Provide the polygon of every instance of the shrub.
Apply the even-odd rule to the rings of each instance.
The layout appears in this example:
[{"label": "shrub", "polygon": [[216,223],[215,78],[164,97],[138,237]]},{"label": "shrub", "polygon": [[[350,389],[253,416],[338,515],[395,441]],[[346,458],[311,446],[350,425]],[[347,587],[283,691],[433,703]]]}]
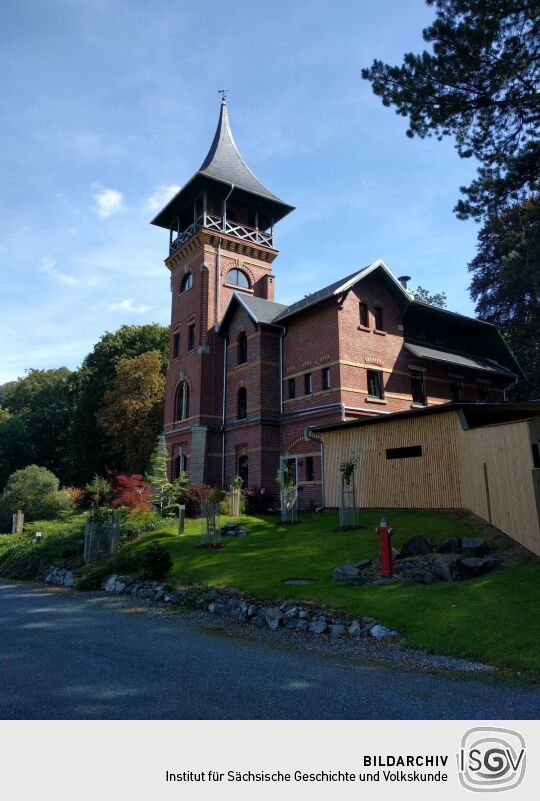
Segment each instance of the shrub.
[{"label": "shrub", "polygon": [[127,540],[133,539],[146,532],[154,530],[163,525],[163,519],[156,511],[132,510],[122,522],[122,539]]},{"label": "shrub", "polygon": [[151,486],[138,474],[130,474],[132,475],[119,474],[114,481],[113,490],[113,498],[112,505],[116,507],[121,506],[131,509],[136,509],[146,511],[151,509],[150,501],[152,496]]},{"label": "shrub", "polygon": [[[0,537],[0,574],[6,578],[27,579],[36,579],[49,566],[55,564],[74,569],[82,563],[84,535],[84,518],[75,517],[68,521],[51,523],[40,521],[38,526],[32,525],[30,533]],[[38,528],[44,533],[43,540],[36,542],[31,534]]]},{"label": "shrub", "polygon": [[81,501],[84,508],[95,508],[109,504],[111,499],[112,490],[110,482],[107,479],[96,474],[91,482],[87,483],[84,488],[84,494]]},{"label": "shrub", "polygon": [[163,546],[158,543],[156,543],[149,546],[142,551],[140,559],[141,571],[144,578],[163,581],[171,571],[173,564],[173,560],[168,550]]},{"label": "shrub", "polygon": [[124,575],[137,575],[141,567],[141,554],[134,552],[129,551],[121,553],[113,559],[84,567],[80,572],[80,576],[76,582],[76,589],[84,591],[99,590],[104,579],[113,574]]},{"label": "shrub", "polygon": [[192,482],[186,485],[182,491],[181,503],[185,504],[186,508],[186,516],[190,518],[196,518],[201,516],[201,502],[208,501],[211,497],[213,491],[211,487],[205,484],[201,484]]},{"label": "shrub", "polygon": [[68,510],[72,505],[71,499],[66,491],[59,489],[59,480],[52,472],[45,468],[35,465],[30,465],[26,468],[13,472],[9,478],[0,498],[0,525],[8,531],[11,524],[11,515],[19,509],[24,511],[26,521],[41,519],[51,519]]}]

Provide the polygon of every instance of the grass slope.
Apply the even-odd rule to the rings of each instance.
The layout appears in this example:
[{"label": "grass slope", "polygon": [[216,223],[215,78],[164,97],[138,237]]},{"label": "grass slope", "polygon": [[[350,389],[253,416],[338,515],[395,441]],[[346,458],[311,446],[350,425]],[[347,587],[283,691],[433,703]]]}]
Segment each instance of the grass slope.
[{"label": "grass slope", "polygon": [[[160,542],[169,549],[174,561],[173,576],[179,582],[226,587],[273,599],[307,601],[359,616],[371,616],[402,633],[410,644],[437,652],[468,657],[527,672],[540,672],[540,562],[533,557],[474,580],[448,584],[351,587],[332,583],[331,578],[333,568],[344,563],[374,556],[379,548],[375,530],[381,515],[377,511],[362,512],[362,529],[355,532],[339,532],[337,514],[303,515],[299,524],[291,527],[281,526],[275,517],[245,517],[244,521],[249,537],[226,539],[226,549],[213,551],[198,549],[199,521],[188,521],[186,537],[177,538],[171,525],[140,538],[132,547],[140,548],[152,542]],[[389,512],[389,518],[396,531],[393,542],[398,547],[411,536],[422,533],[434,544],[449,536],[479,536],[470,518],[460,514],[409,510]],[[302,586],[284,585],[282,579],[309,578],[317,580],[317,584]],[[487,535],[495,551],[509,545],[506,537]]]}]

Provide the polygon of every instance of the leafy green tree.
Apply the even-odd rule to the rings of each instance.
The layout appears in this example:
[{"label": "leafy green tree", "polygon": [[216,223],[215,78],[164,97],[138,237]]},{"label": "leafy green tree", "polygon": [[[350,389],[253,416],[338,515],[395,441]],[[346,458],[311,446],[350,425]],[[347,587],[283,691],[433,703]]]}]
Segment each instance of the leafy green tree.
[{"label": "leafy green tree", "polygon": [[151,351],[132,358],[123,358],[116,364],[116,375],[104,395],[102,407],[97,414],[98,429],[105,438],[105,447],[110,467],[115,470],[138,474],[143,472],[151,455],[156,437],[163,427],[163,411],[165,391],[165,379],[162,373],[160,354],[156,351]]},{"label": "leafy green tree", "polygon": [[34,457],[33,445],[24,422],[21,418],[4,409],[0,408],[0,491],[2,490],[12,472],[25,466]]},{"label": "leafy green tree", "polygon": [[0,520],[3,526],[9,525],[13,513],[20,509],[25,513],[25,521],[55,518],[61,512],[68,509],[71,503],[68,493],[60,489],[59,480],[55,475],[44,467],[30,465],[23,469],[15,471],[9,478],[0,498]]},{"label": "leafy green tree", "polygon": [[160,370],[164,375],[168,358],[168,328],[156,324],[146,325],[124,325],[115,332],[106,332],[85,359],[75,378],[74,385],[75,400],[73,450],[73,473],[70,483],[81,484],[89,480],[94,473],[103,473],[108,464],[112,452],[107,431],[99,428],[97,422],[97,415],[102,405],[106,390],[110,387],[116,376],[116,366],[121,359],[134,358],[153,350],[159,354]]},{"label": "leafy green tree", "polygon": [[447,298],[446,293],[442,292],[438,293],[431,293],[426,289],[421,286],[418,286],[414,293],[416,299],[429,304],[442,308],[446,308],[447,304]]},{"label": "leafy green tree", "polygon": [[[19,439],[18,446],[19,454],[11,452],[10,464],[12,473],[15,468],[34,462],[51,470],[65,482],[69,480],[70,441],[73,410],[71,386],[72,372],[64,367],[45,370],[30,369],[25,376],[4,386],[1,395],[3,407],[11,413],[12,417],[5,432],[9,438],[15,434]],[[5,446],[0,445],[0,455]]]}]

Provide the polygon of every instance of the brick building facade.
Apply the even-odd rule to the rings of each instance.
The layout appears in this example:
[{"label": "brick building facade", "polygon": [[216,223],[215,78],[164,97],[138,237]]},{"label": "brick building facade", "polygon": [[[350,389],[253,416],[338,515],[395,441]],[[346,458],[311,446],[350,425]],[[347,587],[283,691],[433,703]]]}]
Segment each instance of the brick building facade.
[{"label": "brick building facade", "polygon": [[398,280],[380,260],[289,306],[274,302],[274,225],[294,208],[273,195],[253,175],[239,154],[230,129],[226,103],[222,102],[217,130],[209,152],[201,167],[152,222],[169,230],[169,254],[165,262],[170,272],[172,304],[169,366],[167,376],[164,431],[168,449],[171,478],[186,470],[192,480],[227,487],[235,473],[243,476],[245,485],[276,493],[276,472],[286,464],[296,479],[301,508],[322,505],[321,443],[311,428],[364,415],[384,414],[459,400],[500,401],[522,373],[495,326],[419,302],[407,289],[405,277]]}]

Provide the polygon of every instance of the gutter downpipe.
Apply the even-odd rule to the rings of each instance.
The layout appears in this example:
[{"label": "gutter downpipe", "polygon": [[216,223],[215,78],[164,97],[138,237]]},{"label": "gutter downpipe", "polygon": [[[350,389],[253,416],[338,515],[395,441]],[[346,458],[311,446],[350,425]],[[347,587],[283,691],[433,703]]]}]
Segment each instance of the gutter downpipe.
[{"label": "gutter downpipe", "polygon": [[278,326],[281,330],[279,350],[279,364],[280,386],[280,415],[283,416],[284,410],[283,385],[284,380],[283,369],[283,339],[287,332],[287,329],[283,326]]},{"label": "gutter downpipe", "polygon": [[222,418],[222,462],[221,479],[222,489],[224,489],[225,467],[225,445],[226,435],[225,426],[226,404],[226,384],[227,362],[227,353],[228,337],[224,336],[224,355],[223,360],[224,364],[223,373],[223,385]]},{"label": "gutter downpipe", "polygon": [[[216,281],[215,310],[215,330],[217,330],[219,322],[220,299],[221,293],[220,261],[222,240],[220,237],[218,240],[216,255]],[[223,231],[224,233],[227,219],[226,213],[227,201],[236,186],[231,183],[231,187],[223,202]]]},{"label": "gutter downpipe", "polygon": [[220,292],[220,267],[221,245],[222,240],[219,238],[217,243],[216,254],[216,277],[215,300],[215,321],[214,328],[217,332],[219,325],[219,314]]}]

